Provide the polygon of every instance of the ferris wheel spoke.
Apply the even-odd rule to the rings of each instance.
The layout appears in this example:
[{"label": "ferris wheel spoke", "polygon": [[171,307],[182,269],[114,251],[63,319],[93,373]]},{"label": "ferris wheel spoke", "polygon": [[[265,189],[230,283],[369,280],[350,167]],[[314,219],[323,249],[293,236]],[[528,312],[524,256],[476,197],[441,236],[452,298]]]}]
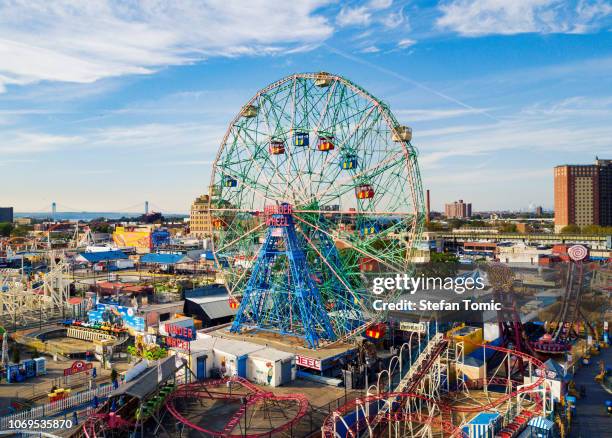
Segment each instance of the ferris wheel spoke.
[{"label": "ferris wheel spoke", "polygon": [[357,246],[352,242],[334,235],[323,229],[317,225],[313,224],[297,215],[293,216],[299,221],[304,223],[312,228],[325,234],[333,240],[337,240],[347,245],[351,248],[365,256],[370,258],[390,268],[395,271],[399,272],[403,272],[403,268],[399,266],[393,264],[386,260],[380,258],[372,253],[368,252]]},{"label": "ferris wheel spoke", "polygon": [[[399,163],[393,161],[400,158],[401,152],[396,152],[394,154],[379,162],[375,165],[355,174],[351,174],[335,182],[334,185],[330,185],[324,190],[315,194],[304,201],[307,202],[314,199],[322,200],[335,187],[333,186],[342,187],[357,180],[361,177],[370,173],[371,172],[389,165],[394,166]],[[349,190],[355,186],[353,185],[349,185]],[[333,194],[337,196],[337,193]]]},{"label": "ferris wheel spoke", "polygon": [[[271,179],[274,176],[263,170],[270,166],[274,174],[277,165],[270,160],[270,159],[267,147],[269,143],[270,137],[269,133],[265,133],[257,129],[250,128],[252,129],[241,131],[245,136],[239,136],[239,138],[246,147],[245,149],[249,154],[249,160],[258,170],[257,176],[265,175],[267,186],[272,187],[273,185]],[[259,142],[251,135],[250,131],[253,131],[257,137],[264,137],[265,141]],[[263,157],[263,168],[257,158],[259,157]],[[252,153],[250,147],[252,145],[256,148]]]},{"label": "ferris wheel spoke", "polygon": [[334,95],[335,89],[338,83],[337,81],[334,81],[332,85],[328,88],[327,95],[324,106],[322,110],[319,115],[318,121],[315,127],[313,132],[318,136],[320,129],[321,124],[327,112],[331,98]]},{"label": "ferris wheel spoke", "polygon": [[[260,108],[262,109],[268,131],[268,136],[270,140],[278,135],[280,137],[285,141],[285,153],[288,148],[286,134],[282,128],[279,118],[276,113],[272,100],[264,93],[260,98],[260,102],[266,102],[270,107],[268,110],[265,105],[261,104]],[[278,178],[282,180],[283,184],[286,188],[290,189],[292,186],[285,177],[282,172],[279,172],[280,164],[275,164],[273,172],[272,179]],[[270,121],[270,112],[273,112],[274,119],[276,120],[276,126],[272,127]],[[285,162],[287,159],[286,154],[282,154]],[[270,162],[268,155],[266,154]]]},{"label": "ferris wheel spoke", "polygon": [[319,250],[309,237],[302,230],[298,228],[298,230],[310,245],[333,274],[349,293],[365,312],[369,312],[369,310],[362,302],[352,289],[331,265],[323,254]]},{"label": "ferris wheel spoke", "polygon": [[238,181],[242,183],[243,187],[247,188],[255,194],[261,197],[261,199],[266,200],[275,201],[276,199],[269,196],[265,191],[265,187],[257,187],[259,186],[256,182],[242,178],[240,176],[233,174],[227,172],[220,168],[220,172],[224,175],[234,178]]},{"label": "ferris wheel spoke", "polygon": [[244,234],[233,240],[224,245],[215,251],[221,252],[225,250],[226,248],[230,247],[236,243],[243,240],[248,236],[263,228],[266,225],[264,221],[257,226]]},{"label": "ferris wheel spoke", "polygon": [[[240,137],[244,145],[254,144],[257,149],[253,154],[248,147],[246,149],[249,153],[251,162],[258,170],[256,177],[261,177],[265,176],[266,182],[265,186],[272,191],[276,191],[276,186],[272,184],[273,175],[263,169],[269,165],[273,168],[276,166],[270,160],[266,148],[266,143],[262,144],[258,143],[249,133],[245,131],[245,137]],[[264,156],[263,167],[256,158],[260,156]],[[256,134],[266,135],[255,129]],[[280,196],[280,192],[276,192],[276,196]]]},{"label": "ferris wheel spoke", "polygon": [[[323,174],[326,170],[326,166],[330,158],[330,157],[335,158],[343,149],[345,145],[359,129],[363,123],[364,123],[374,110],[375,106],[372,106],[367,112],[359,121],[344,139],[338,146],[331,154],[327,154],[322,164],[321,169],[321,177],[323,180]],[[320,183],[317,187],[317,191],[320,189]],[[339,166],[329,166],[334,167],[339,168]]]},{"label": "ferris wheel spoke", "polygon": [[[294,149],[295,143],[289,149],[289,156],[291,163],[291,169],[287,168],[286,170],[288,175],[292,169],[296,175],[296,179],[299,180],[300,186],[298,192],[306,191],[307,187],[302,177],[302,172],[301,167],[294,159]],[[290,133],[293,134],[296,132],[295,127],[296,105],[296,97],[298,81],[296,76],[293,81],[292,91],[291,96],[291,112],[290,129]],[[294,203],[296,199],[294,196]]]},{"label": "ferris wheel spoke", "polygon": [[[241,135],[240,131],[235,132],[235,136],[236,140],[241,140],[245,146],[244,150],[248,153],[249,157],[247,161],[248,163],[248,169],[245,173],[243,168],[239,174],[244,175],[242,178],[246,179],[246,175],[250,173],[251,166],[255,166],[257,169],[257,176],[261,177],[265,177],[266,181],[263,187],[271,187],[270,179],[269,179],[268,175],[259,164],[254,155],[249,148],[249,141]],[[245,129],[241,131],[253,141],[255,140],[249,135]]]}]

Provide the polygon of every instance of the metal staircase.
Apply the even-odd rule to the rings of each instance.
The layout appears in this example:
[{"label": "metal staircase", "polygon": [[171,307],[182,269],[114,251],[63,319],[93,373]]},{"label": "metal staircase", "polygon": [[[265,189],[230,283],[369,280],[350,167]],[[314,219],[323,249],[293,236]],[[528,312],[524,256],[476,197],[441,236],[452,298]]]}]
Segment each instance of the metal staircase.
[{"label": "metal staircase", "polygon": [[[440,356],[448,347],[448,341],[442,333],[436,333],[426,344],[424,348],[420,349],[420,353],[414,362],[402,378],[393,392],[398,393],[413,393],[417,390],[418,386],[436,361]],[[388,413],[393,402],[390,400],[382,406],[371,424],[372,428],[376,427],[380,422]]]}]

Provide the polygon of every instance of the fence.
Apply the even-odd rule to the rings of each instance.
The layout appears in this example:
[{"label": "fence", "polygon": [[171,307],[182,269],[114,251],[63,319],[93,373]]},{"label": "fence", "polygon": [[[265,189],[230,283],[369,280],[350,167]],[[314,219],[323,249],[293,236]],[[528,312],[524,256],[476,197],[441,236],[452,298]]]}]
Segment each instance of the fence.
[{"label": "fence", "polygon": [[63,411],[92,401],[96,396],[100,399],[105,398],[114,390],[111,384],[107,384],[97,388],[77,393],[61,400],[34,407],[30,410],[6,416],[0,418],[0,430],[4,430],[8,429],[10,423],[19,420],[32,420],[55,415]]}]

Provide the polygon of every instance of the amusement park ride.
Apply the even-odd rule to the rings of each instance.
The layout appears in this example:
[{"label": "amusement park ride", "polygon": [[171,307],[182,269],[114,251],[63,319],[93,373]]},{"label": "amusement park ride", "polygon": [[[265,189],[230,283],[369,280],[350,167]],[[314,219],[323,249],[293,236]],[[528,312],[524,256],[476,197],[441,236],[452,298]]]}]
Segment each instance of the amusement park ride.
[{"label": "amusement park ride", "polygon": [[584,261],[588,256],[588,252],[587,248],[581,245],[574,245],[568,249],[569,263],[566,280],[566,287],[562,302],[559,310],[551,325],[553,332],[549,334],[545,334],[540,340],[531,344],[534,351],[545,354],[562,354],[568,352],[571,348],[571,341],[579,337],[575,324],[582,321],[597,340],[598,334],[588,319],[584,317],[580,307],[584,283],[584,278],[585,266]]},{"label": "amusement park ride", "polygon": [[236,319],[231,328],[233,332],[254,332],[269,331],[301,340],[310,348],[317,348],[347,340],[383,316],[371,311],[368,279],[372,276],[410,272],[410,260],[423,227],[424,213],[420,177],[410,128],[399,125],[386,105],[358,86],[342,77],[326,73],[290,75],[259,91],[230,123],[213,166],[209,199],[215,259],[223,271],[232,302],[239,303]]},{"label": "amusement park ride", "polygon": [[48,321],[65,316],[69,297],[69,282],[68,278],[69,266],[61,253],[50,252],[46,255],[49,269],[41,278],[40,284],[35,285],[19,277],[14,278],[0,273],[0,285],[4,291],[0,295],[0,321],[6,326],[21,324],[30,324],[38,321]]}]

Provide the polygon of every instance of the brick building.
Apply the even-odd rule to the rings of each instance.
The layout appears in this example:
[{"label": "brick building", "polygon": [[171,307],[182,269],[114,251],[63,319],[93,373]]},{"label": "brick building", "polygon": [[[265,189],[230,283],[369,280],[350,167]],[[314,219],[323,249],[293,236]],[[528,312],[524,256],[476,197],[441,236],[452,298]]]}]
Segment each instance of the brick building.
[{"label": "brick building", "polygon": [[445,216],[448,218],[457,218],[461,219],[470,218],[472,214],[472,207],[471,203],[464,203],[462,199],[449,204],[445,204]]},{"label": "brick building", "polygon": [[563,165],[554,167],[554,198],[555,220],[555,231],[558,232],[567,225],[576,225],[581,227],[591,225],[612,226],[612,160],[603,160],[597,159],[594,165]]}]

